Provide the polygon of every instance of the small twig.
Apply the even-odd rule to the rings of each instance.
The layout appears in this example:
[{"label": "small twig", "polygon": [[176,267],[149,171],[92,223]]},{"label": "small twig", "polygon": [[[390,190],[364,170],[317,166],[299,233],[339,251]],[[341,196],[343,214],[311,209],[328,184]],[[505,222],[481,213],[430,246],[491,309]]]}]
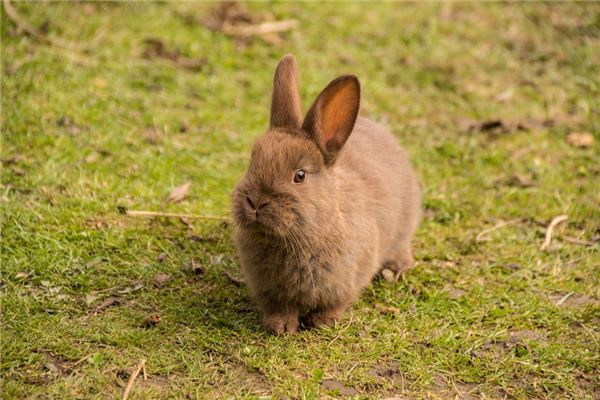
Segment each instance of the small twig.
[{"label": "small twig", "polygon": [[477,235],[475,240],[478,242],[487,241],[492,239],[485,238],[483,237],[490,233],[496,230],[509,225],[517,223],[521,221],[520,217],[519,219],[515,219],[508,221],[502,221],[498,223],[494,226],[490,228],[484,230]]},{"label": "small twig", "polygon": [[245,284],[245,283],[244,279],[237,277],[226,270],[223,271],[223,272],[228,279],[237,286],[241,286]]},{"label": "small twig", "polygon": [[44,34],[39,30],[24,20],[20,16],[11,3],[11,0],[3,0],[4,8],[9,19],[16,25],[18,29],[23,31],[36,38],[49,43],[54,46],[72,50],[77,47],[73,43],[57,38],[52,38]]},{"label": "small twig", "polygon": [[291,20],[286,20],[271,22],[266,22],[254,25],[247,25],[235,26],[227,23],[222,26],[222,32],[229,35],[236,36],[247,37],[257,35],[265,35],[265,34],[281,32],[298,28],[298,20],[289,19]]},{"label": "small twig", "polygon": [[147,380],[148,378],[147,372],[145,366],[145,362],[142,367],[143,377],[144,380]]},{"label": "small twig", "polygon": [[562,239],[563,240],[566,242],[582,245],[587,246],[593,246],[597,244],[596,242],[580,239],[573,237],[567,236],[563,236]]},{"label": "small twig", "polygon": [[545,240],[541,247],[541,251],[547,249],[550,245],[552,240],[552,236],[554,228],[559,224],[567,220],[569,216],[565,215],[561,215],[552,219],[552,220],[548,226],[546,232],[545,236]]},{"label": "small twig", "polygon": [[209,216],[205,215],[187,214],[174,213],[158,212],[151,211],[133,210],[126,210],[125,214],[129,216],[138,217],[163,217],[182,218],[201,219],[206,220],[229,221],[228,217]]},{"label": "small twig", "polygon": [[123,393],[122,400],[127,400],[129,396],[131,390],[135,382],[135,381],[141,370],[145,370],[145,364],[146,360],[142,359],[139,363],[136,369],[131,375],[129,379],[128,383]]}]

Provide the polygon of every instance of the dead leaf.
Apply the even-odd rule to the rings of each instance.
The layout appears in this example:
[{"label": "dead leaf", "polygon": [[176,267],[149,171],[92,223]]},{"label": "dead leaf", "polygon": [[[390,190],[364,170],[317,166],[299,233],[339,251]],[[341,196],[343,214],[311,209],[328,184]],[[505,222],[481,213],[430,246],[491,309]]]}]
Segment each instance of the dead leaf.
[{"label": "dead leaf", "polygon": [[508,178],[506,183],[510,186],[524,188],[528,188],[534,186],[535,184],[531,178],[515,173],[515,174]]},{"label": "dead leaf", "polygon": [[115,297],[110,297],[106,299],[101,303],[93,308],[90,312],[90,314],[94,314],[94,315],[110,307],[118,305],[122,303],[122,299]]},{"label": "dead leaf", "polygon": [[99,218],[90,218],[92,219],[88,219],[85,221],[85,225],[90,228],[93,229],[99,230],[107,228],[109,225],[107,222]]},{"label": "dead leaf", "polygon": [[150,327],[158,325],[161,322],[161,318],[160,314],[156,313],[150,313],[144,320],[142,324],[143,327]]},{"label": "dead leaf", "polygon": [[169,48],[161,39],[153,38],[146,38],[144,41],[145,49],[142,55],[143,58],[150,60],[158,58],[169,60],[180,67],[194,71],[200,71],[207,64],[207,60],[205,57],[195,58],[188,58],[183,56],[178,48]]},{"label": "dead leaf", "polygon": [[19,167],[15,165],[11,165],[10,170],[11,168],[12,173],[18,176],[22,176],[21,177],[26,175],[26,171],[22,168]]},{"label": "dead leaf", "polygon": [[488,132],[493,134],[513,132],[519,130],[527,130],[529,129],[526,125],[516,121],[505,120],[499,119],[495,119],[491,120],[487,120],[473,126],[472,128],[478,130],[482,132]]},{"label": "dead leaf", "polygon": [[498,119],[500,118],[481,121],[476,121],[465,119],[459,120],[458,124],[461,129],[471,132],[478,131],[496,135],[515,132],[518,131],[528,131],[535,128],[545,128],[554,125],[554,120],[533,118],[524,120]]},{"label": "dead leaf", "polygon": [[195,260],[191,259],[191,260],[185,262],[183,266],[184,271],[189,272],[190,272],[196,275],[200,275],[204,273],[204,271],[201,265],[196,263]]},{"label": "dead leaf", "polygon": [[496,96],[496,100],[500,102],[506,102],[512,98],[514,94],[514,88],[510,88],[501,93]]},{"label": "dead leaf", "polygon": [[143,133],[143,137],[146,142],[153,145],[156,145],[161,143],[161,139],[160,135],[155,128],[151,127],[148,127]]},{"label": "dead leaf", "polygon": [[153,283],[155,286],[160,287],[162,286],[171,279],[171,276],[168,274],[156,274],[153,279]]},{"label": "dead leaf", "polygon": [[108,85],[108,81],[105,79],[101,77],[97,77],[99,78],[95,78],[92,82],[96,88],[101,89],[106,88]]},{"label": "dead leaf", "polygon": [[522,267],[518,264],[514,263],[510,263],[506,265],[505,264],[504,268],[510,271],[516,271],[521,269]]},{"label": "dead leaf", "polygon": [[70,117],[66,116],[61,116],[56,122],[57,126],[66,128],[67,133],[69,133],[75,136],[78,136],[81,132],[81,128],[76,124],[74,122]]},{"label": "dead leaf", "polygon": [[576,147],[588,147],[592,146],[594,142],[594,138],[592,134],[588,132],[572,132],[568,134],[566,139],[568,143]]},{"label": "dead leaf", "polygon": [[84,15],[89,16],[96,12],[96,5],[92,3],[85,3],[83,6],[82,10]]},{"label": "dead leaf", "polygon": [[191,227],[192,225],[189,220],[189,218],[181,217],[180,216],[179,220],[181,223],[187,227]]},{"label": "dead leaf", "polygon": [[203,22],[204,26],[213,31],[220,31],[225,23],[228,23],[234,25],[245,23],[249,24],[255,21],[255,19],[245,4],[232,1],[223,1],[214,7]]},{"label": "dead leaf", "polygon": [[187,197],[191,185],[191,181],[188,181],[183,184],[173,189],[173,190],[170,195],[168,200],[173,203],[176,203],[181,201],[185,198]]},{"label": "dead leaf", "polygon": [[27,278],[31,274],[28,272],[22,271],[20,272],[19,272],[15,275],[15,279],[19,280],[23,280]]},{"label": "dead leaf", "polygon": [[180,123],[179,132],[181,133],[185,133],[189,131],[190,127],[188,122],[187,121],[183,121]]},{"label": "dead leaf", "polygon": [[376,304],[375,307],[381,314],[388,315],[393,315],[398,314],[400,313],[400,309],[396,308],[396,307],[380,305],[381,304]]},{"label": "dead leaf", "polygon": [[95,163],[99,158],[99,154],[96,152],[92,152],[92,153],[88,155],[85,159],[85,162],[88,163]]}]

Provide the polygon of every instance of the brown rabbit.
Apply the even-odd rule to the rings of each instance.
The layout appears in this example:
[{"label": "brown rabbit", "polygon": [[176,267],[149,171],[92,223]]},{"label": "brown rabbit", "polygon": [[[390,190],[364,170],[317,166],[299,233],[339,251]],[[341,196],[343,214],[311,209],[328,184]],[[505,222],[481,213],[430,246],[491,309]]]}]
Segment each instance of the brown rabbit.
[{"label": "brown rabbit", "polygon": [[391,133],[381,126],[367,119],[358,118],[360,87],[357,76],[343,75],[334,80],[321,92],[302,121],[298,85],[298,69],[294,56],[286,55],[279,63],[275,72],[269,131],[254,144],[248,171],[233,192],[233,216],[236,228],[235,237],[243,272],[250,290],[262,312],[265,328],[274,333],[293,333],[298,330],[300,313],[306,313],[304,324],[308,327],[331,325],[340,320],[346,308],[382,268],[392,270],[396,278],[414,265],[411,249],[411,238],[419,223],[421,211],[419,185],[405,153]]}]

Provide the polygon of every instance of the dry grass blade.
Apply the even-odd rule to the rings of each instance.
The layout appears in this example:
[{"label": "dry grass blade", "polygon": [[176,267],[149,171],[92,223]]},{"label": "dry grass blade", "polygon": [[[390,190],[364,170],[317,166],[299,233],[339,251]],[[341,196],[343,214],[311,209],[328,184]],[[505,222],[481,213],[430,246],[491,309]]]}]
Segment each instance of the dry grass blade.
[{"label": "dry grass blade", "polygon": [[188,181],[183,184],[173,189],[168,199],[170,202],[175,203],[179,202],[186,198],[189,193],[191,182]]},{"label": "dry grass blade", "polygon": [[127,400],[137,377],[139,375],[140,371],[144,370],[144,374],[145,378],[147,377],[145,371],[145,365],[146,359],[141,359],[136,369],[131,375],[129,379],[128,383],[123,393],[122,400]]},{"label": "dry grass blade", "polygon": [[229,217],[209,216],[205,215],[185,214],[177,213],[159,212],[139,210],[126,210],[125,215],[136,217],[159,217],[182,218],[208,220],[222,221],[229,222]]},{"label": "dry grass blade", "polygon": [[574,292],[569,292],[556,302],[555,305],[558,306],[562,305],[566,300],[574,294]]},{"label": "dry grass blade", "polygon": [[520,217],[519,219],[516,219],[508,221],[502,221],[498,223],[494,226],[490,228],[486,229],[479,233],[476,237],[476,241],[479,242],[492,240],[488,238],[485,238],[485,236],[494,231],[503,227],[520,222],[521,221]]},{"label": "dry grass blade", "polygon": [[541,251],[547,249],[550,245],[552,240],[552,236],[554,228],[559,224],[567,220],[569,216],[565,215],[561,215],[552,219],[552,220],[548,226],[546,231],[545,238],[544,242],[541,247]]}]

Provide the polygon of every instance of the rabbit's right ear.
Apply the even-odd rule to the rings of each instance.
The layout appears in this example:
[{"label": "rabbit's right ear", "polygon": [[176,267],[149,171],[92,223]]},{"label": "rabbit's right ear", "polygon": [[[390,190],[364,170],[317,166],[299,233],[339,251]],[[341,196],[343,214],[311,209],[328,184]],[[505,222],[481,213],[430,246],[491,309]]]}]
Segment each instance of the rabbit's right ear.
[{"label": "rabbit's right ear", "polygon": [[270,129],[283,128],[291,128],[296,129],[301,127],[301,110],[298,86],[298,68],[294,55],[288,54],[281,59],[277,66],[274,78],[272,99],[270,121]]},{"label": "rabbit's right ear", "polygon": [[307,113],[303,125],[303,130],[309,134],[320,148],[324,156],[326,165],[331,166],[335,161],[337,156],[352,132],[358,115],[360,100],[360,84],[358,78],[353,75],[343,75],[332,81],[319,95]]}]

